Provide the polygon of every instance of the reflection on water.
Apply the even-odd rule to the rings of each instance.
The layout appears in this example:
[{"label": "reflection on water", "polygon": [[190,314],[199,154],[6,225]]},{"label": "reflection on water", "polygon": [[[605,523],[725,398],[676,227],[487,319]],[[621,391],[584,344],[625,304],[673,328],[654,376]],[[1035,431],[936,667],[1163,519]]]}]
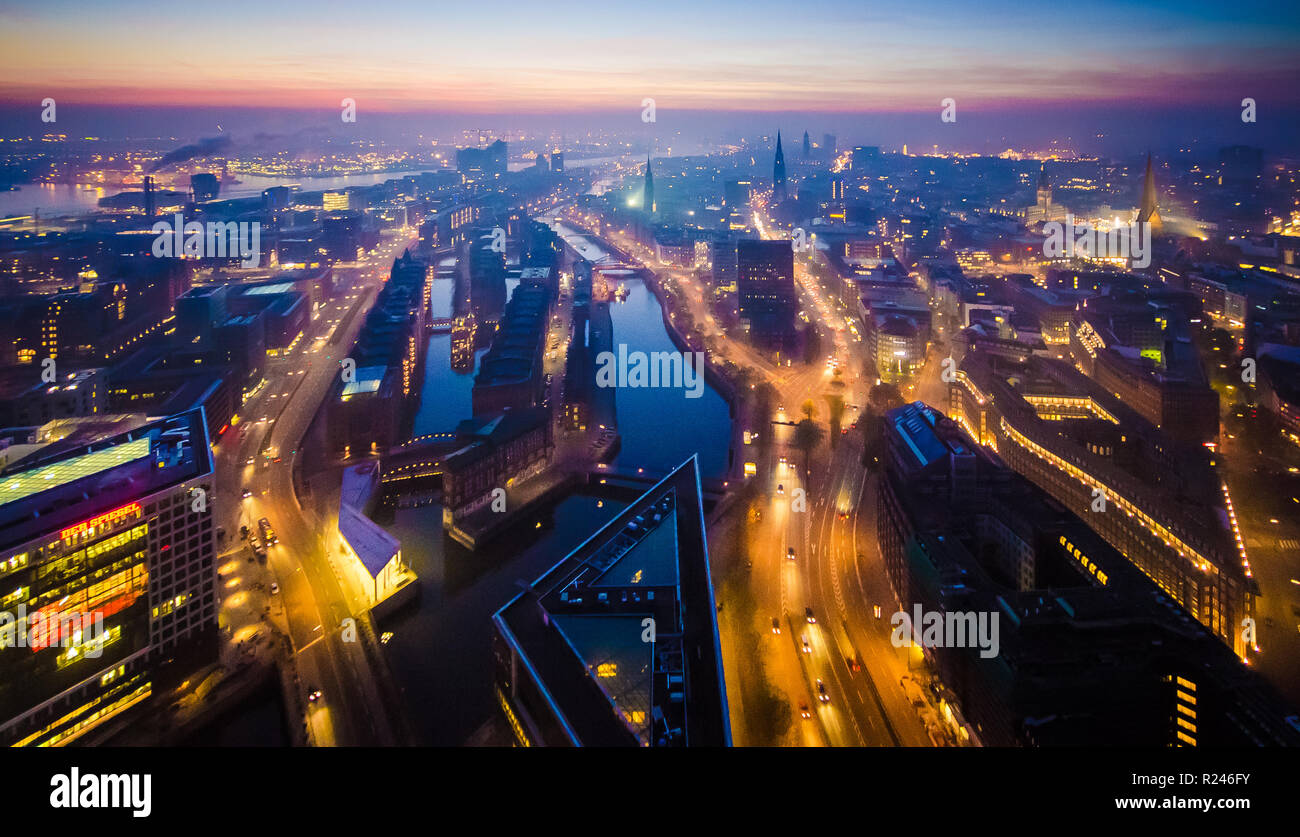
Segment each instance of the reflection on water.
[{"label": "reflection on water", "polygon": [[494,705],[492,694],[491,616],[520,590],[519,582],[532,582],[624,507],[621,503],[585,495],[573,495],[533,517],[544,522],[541,530],[528,520],[485,550],[472,554],[443,534],[441,506],[395,510],[393,520],[380,520],[402,543],[402,552],[420,578],[421,598],[418,606],[408,608],[383,624],[395,636],[384,648],[395,677],[403,690],[407,712],[420,744],[440,746],[459,746],[491,717]]},{"label": "reflection on water", "polygon": [[[143,186],[113,187],[107,188],[65,184],[23,184],[20,190],[0,191],[0,216],[31,214],[38,207],[42,216],[58,214],[84,214],[97,210],[99,198],[132,191],[140,191]],[[302,191],[319,191],[373,185],[419,173],[426,170],[405,171],[317,178],[273,176],[238,175],[238,183],[223,184],[218,200],[260,197],[263,190],[279,185],[299,185]],[[182,177],[173,185],[164,180],[159,183],[159,189],[188,190],[188,177]]]},{"label": "reflection on water", "polygon": [[[720,477],[727,471],[731,426],[727,402],[710,386],[706,386],[700,398],[688,398],[686,389],[617,388],[616,393],[617,414],[622,446],[614,464],[626,467],[645,467],[647,471],[666,472],[694,454],[699,454],[702,477]],[[677,352],[665,329],[659,302],[641,280],[632,280],[625,283],[628,289],[626,301],[610,303],[614,344],[626,344],[629,352]]]},{"label": "reflection on water", "polygon": [[[395,633],[384,650],[404,695],[408,716],[421,744],[452,746],[462,744],[494,715],[491,616],[520,590],[520,583],[535,580],[625,506],[609,497],[580,492],[539,511],[480,552],[472,554],[443,534],[441,505],[389,510],[378,519],[401,543],[402,553],[418,575],[421,593],[420,603],[388,619],[382,627]],[[619,389],[616,394],[622,446],[617,465],[663,473],[698,452],[704,476],[719,476],[725,471],[731,430],[727,403],[709,386],[700,398],[685,398],[685,390]],[[456,374],[450,368],[451,334],[431,337],[421,404],[414,424],[414,435],[454,430],[456,423],[471,416],[472,374]],[[659,303],[640,280],[632,280],[624,303],[611,303],[615,343],[625,343],[630,351],[676,351],[663,326]],[[451,315],[452,279],[437,279],[432,293],[434,319]]]}]

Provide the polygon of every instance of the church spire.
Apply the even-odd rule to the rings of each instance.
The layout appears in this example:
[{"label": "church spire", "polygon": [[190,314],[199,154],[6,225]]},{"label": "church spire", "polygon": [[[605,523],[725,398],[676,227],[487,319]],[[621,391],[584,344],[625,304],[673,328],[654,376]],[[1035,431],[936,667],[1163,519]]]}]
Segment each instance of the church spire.
[{"label": "church spire", "polygon": [[1152,232],[1159,232],[1162,226],[1162,222],[1158,210],[1154,177],[1151,156],[1149,152],[1147,158],[1140,206],[1137,221],[1141,223],[1150,223]]},{"label": "church spire", "polygon": [[787,196],[786,187],[786,170],[780,131],[778,132],[775,154],[773,176],[774,190],[773,197],[774,201],[781,201]]},{"label": "church spire", "polygon": [[650,157],[648,153],[643,188],[643,207],[647,214],[654,215],[657,209],[655,203],[653,177],[652,173]]}]

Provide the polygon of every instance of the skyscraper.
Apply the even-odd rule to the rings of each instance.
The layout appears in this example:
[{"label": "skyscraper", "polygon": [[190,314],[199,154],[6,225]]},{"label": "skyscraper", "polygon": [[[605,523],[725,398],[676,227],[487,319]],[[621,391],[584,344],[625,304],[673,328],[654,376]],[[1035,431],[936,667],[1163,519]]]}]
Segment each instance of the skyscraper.
[{"label": "skyscraper", "polygon": [[793,274],[793,252],[789,242],[782,240],[743,240],[738,243],[737,258],[737,285],[739,317],[749,324],[750,334],[760,339],[779,339],[793,335],[797,305]]},{"label": "skyscraper", "polygon": [[805,129],[803,136],[803,155],[804,159],[809,159],[811,156],[811,147],[810,138],[808,133]]},{"label": "skyscraper", "polygon": [[773,197],[774,201],[784,200],[787,196],[785,160],[782,147],[780,130],[778,133],[775,153],[773,174],[774,188]]},{"label": "skyscraper", "polygon": [[1138,223],[1150,223],[1152,232],[1159,232],[1162,226],[1162,222],[1157,208],[1156,191],[1150,153],[1147,157],[1140,207],[1137,219]]},{"label": "skyscraper", "polygon": [[647,154],[647,161],[644,179],[643,194],[643,207],[648,214],[654,214],[657,208],[655,204],[653,178],[650,158]]},{"label": "skyscraper", "polygon": [[154,695],[171,695],[182,675],[215,659],[218,624],[215,569],[216,535],[211,508],[213,464],[203,410],[197,409],[103,438],[92,435],[35,454],[7,472],[0,494],[0,579],[7,591],[0,635],[0,745],[56,746],[69,743]]}]

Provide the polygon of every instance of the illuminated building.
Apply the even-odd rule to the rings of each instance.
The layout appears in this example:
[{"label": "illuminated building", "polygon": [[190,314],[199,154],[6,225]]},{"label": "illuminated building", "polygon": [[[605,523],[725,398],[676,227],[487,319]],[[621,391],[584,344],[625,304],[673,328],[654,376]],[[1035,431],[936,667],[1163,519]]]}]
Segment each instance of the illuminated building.
[{"label": "illuminated building", "polygon": [[989,746],[1084,746],[1191,747],[1291,746],[1300,743],[1300,732],[1286,721],[1292,711],[1271,687],[1193,621],[1117,550],[1079,518],[983,449],[955,423],[919,401],[888,412],[882,422],[886,452],[878,497],[878,540],[900,611],[943,613],[946,622],[997,619],[996,644],[980,646],[967,631],[964,641],[914,646],[907,653],[924,655],[941,686],[940,695],[973,742]]},{"label": "illuminated building", "polygon": [[1153,234],[1162,230],[1162,221],[1158,211],[1156,190],[1151,158],[1148,153],[1145,170],[1140,206],[1136,219],[1138,223],[1150,223]]},{"label": "illuminated building", "polygon": [[543,470],[551,463],[553,451],[552,427],[549,410],[537,407],[508,410],[498,415],[478,417],[461,422],[455,435],[458,448],[444,457],[443,488],[444,521],[449,522],[489,505],[494,489],[525,481]]},{"label": "illuminated building", "polygon": [[634,747],[731,746],[731,736],[697,462],[693,456],[636,500],[493,616],[497,704],[517,743],[524,746],[629,746]]},{"label": "illuminated building", "polygon": [[488,415],[510,408],[521,409],[538,404],[541,400],[543,385],[543,358],[553,297],[549,280],[538,282],[521,279],[506,307],[499,328],[492,336],[491,346],[486,354],[481,358],[472,393],[474,415]]},{"label": "illuminated building", "polygon": [[979,442],[995,450],[1002,459],[1080,517],[1197,620],[1244,659],[1250,650],[1241,636],[1242,619],[1253,616],[1258,588],[1250,574],[1243,539],[1232,518],[1224,486],[1211,466],[1209,451],[1198,445],[1179,444],[1136,413],[1133,408],[1064,362],[1031,355],[1027,348],[1020,358],[971,348],[950,387],[949,413]]},{"label": "illuminated building", "polygon": [[428,283],[432,281],[432,271],[408,251],[394,260],[389,279],[382,288],[346,358],[354,364],[334,383],[327,401],[327,435],[332,449],[357,454],[384,451],[396,444],[419,399],[419,387],[428,340],[426,334]]},{"label": "illuminated building", "polygon": [[1036,191],[1036,205],[1025,210],[1025,222],[1027,226],[1056,221],[1064,221],[1067,213],[1065,207],[1053,203],[1052,189],[1047,177],[1044,164],[1040,169],[1040,174]]},{"label": "illuminated building", "polygon": [[450,369],[460,373],[467,373],[473,371],[475,359],[476,322],[473,312],[470,311],[453,319],[451,334],[451,354]]},{"label": "illuminated building", "polygon": [[744,239],[737,242],[737,289],[739,318],[748,323],[750,334],[760,341],[781,339],[793,334],[797,304],[794,281],[793,253],[790,241]]},{"label": "illuminated building", "polygon": [[35,376],[32,369],[14,368],[0,373],[0,427],[36,426],[56,419],[97,415],[105,412],[107,405],[106,380],[102,370],[92,369],[67,372],[51,383],[31,382]]},{"label": "illuminated building", "polygon": [[874,370],[883,383],[897,383],[907,381],[923,366],[926,354],[927,330],[913,317],[877,308],[873,309],[867,329],[868,348],[872,356]]},{"label": "illuminated building", "polygon": [[357,579],[357,588],[365,591],[367,605],[376,619],[418,595],[415,573],[402,557],[399,541],[371,519],[370,515],[382,494],[379,462],[364,462],[343,470],[338,509],[338,529],[342,570]]},{"label": "illuminated building", "polygon": [[203,665],[216,655],[215,536],[212,513],[212,463],[203,414],[196,410],[87,444],[53,446],[17,463],[0,476],[0,588],[6,623],[0,629],[0,742],[12,745],[66,744],[155,694],[171,688],[171,663]]},{"label": "illuminated building", "polygon": [[1071,321],[1070,348],[1075,365],[1173,439],[1198,444],[1215,441],[1219,434],[1219,396],[1209,385],[1190,334],[1189,317],[1158,294],[1151,293],[1088,298],[1086,306],[1076,310]]},{"label": "illuminated building", "polygon": [[345,191],[328,191],[323,193],[322,198],[323,209],[327,211],[346,211],[350,209],[350,202],[349,193]]}]

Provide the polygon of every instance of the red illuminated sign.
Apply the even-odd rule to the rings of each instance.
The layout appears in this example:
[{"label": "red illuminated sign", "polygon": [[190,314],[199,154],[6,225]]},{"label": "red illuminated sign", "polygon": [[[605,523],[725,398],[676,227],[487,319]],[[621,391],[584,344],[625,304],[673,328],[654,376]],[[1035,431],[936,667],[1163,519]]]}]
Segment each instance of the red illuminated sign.
[{"label": "red illuminated sign", "polygon": [[60,538],[66,540],[74,537],[86,531],[100,526],[117,522],[133,514],[141,512],[141,506],[137,503],[132,503],[60,531]]}]

